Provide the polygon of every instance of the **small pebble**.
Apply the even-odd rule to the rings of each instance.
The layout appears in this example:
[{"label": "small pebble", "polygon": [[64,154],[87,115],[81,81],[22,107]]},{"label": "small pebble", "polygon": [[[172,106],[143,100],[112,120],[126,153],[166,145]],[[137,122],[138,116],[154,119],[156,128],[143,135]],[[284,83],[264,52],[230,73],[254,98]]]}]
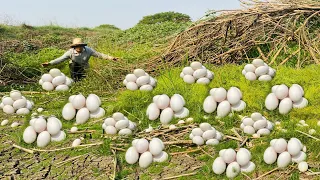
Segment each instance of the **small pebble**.
[{"label": "small pebble", "polygon": [[1,122],[1,126],[3,126],[7,125],[9,121],[6,119]]},{"label": "small pebble", "polygon": [[70,129],[70,133],[71,131],[73,133],[78,131],[78,128],[77,127],[73,127]]},{"label": "small pebble", "polygon": [[305,125],[305,120],[300,120],[299,123],[303,125],[304,123]]},{"label": "small pebble", "polygon": [[178,124],[185,124],[185,121],[184,120],[180,120],[179,119]]},{"label": "small pebble", "polygon": [[178,128],[174,125],[170,125],[169,128],[171,130]]},{"label": "small pebble", "polygon": [[312,129],[310,129],[309,132],[310,135],[312,135],[316,133],[316,130]]},{"label": "small pebble", "polygon": [[16,127],[20,125],[18,122],[13,122],[11,125],[11,127]]},{"label": "small pebble", "polygon": [[186,123],[192,123],[194,119],[192,118],[187,118],[186,121]]},{"label": "small pebble", "polygon": [[44,109],[43,108],[38,108],[37,110],[40,114]]},{"label": "small pebble", "polygon": [[81,144],[81,140],[79,139],[75,139],[72,144],[72,147],[76,147],[80,145]]},{"label": "small pebble", "polygon": [[307,162],[303,161],[304,162],[300,162],[298,165],[298,168],[300,172],[306,172],[308,170],[308,166]]},{"label": "small pebble", "polygon": [[253,134],[252,137],[255,138],[260,138],[260,134]]}]

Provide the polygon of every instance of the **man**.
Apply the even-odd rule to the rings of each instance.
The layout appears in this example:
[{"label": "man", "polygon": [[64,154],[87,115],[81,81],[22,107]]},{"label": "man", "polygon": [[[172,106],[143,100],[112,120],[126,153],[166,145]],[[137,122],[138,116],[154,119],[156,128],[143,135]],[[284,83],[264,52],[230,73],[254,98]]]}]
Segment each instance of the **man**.
[{"label": "man", "polygon": [[78,81],[85,77],[85,70],[89,68],[89,64],[88,62],[91,56],[97,57],[101,59],[112,60],[117,60],[118,58],[103,54],[98,52],[93,49],[89,48],[86,43],[83,43],[81,38],[75,38],[73,41],[72,45],[70,46],[71,48],[60,57],[56,59],[49,62],[42,63],[42,66],[45,67],[52,65],[58,64],[67,60],[68,59],[70,60],[69,65],[71,76],[74,81]]}]

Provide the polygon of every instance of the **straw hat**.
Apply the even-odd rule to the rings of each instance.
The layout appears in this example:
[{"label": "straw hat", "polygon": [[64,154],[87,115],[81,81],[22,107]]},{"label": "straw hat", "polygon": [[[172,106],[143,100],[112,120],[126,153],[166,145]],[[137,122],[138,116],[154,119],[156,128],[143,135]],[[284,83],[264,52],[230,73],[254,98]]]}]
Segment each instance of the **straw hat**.
[{"label": "straw hat", "polygon": [[72,45],[70,45],[70,47],[85,46],[87,46],[87,44],[82,42],[82,39],[80,38],[77,38],[73,39],[73,41]]}]

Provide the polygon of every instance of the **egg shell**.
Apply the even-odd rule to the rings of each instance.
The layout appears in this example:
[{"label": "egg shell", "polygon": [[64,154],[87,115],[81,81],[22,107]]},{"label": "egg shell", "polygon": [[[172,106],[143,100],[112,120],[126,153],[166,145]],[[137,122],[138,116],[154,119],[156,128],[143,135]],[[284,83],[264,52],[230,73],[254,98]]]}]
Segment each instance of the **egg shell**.
[{"label": "egg shell", "polygon": [[233,162],[228,165],[226,170],[226,174],[228,178],[234,178],[239,174],[241,170],[240,166],[237,162]]},{"label": "egg shell", "polygon": [[269,67],[268,75],[272,77],[274,77],[276,73],[276,72],[273,68]]},{"label": "egg shell", "polygon": [[139,153],[136,151],[135,147],[131,147],[126,151],[125,158],[126,162],[129,164],[134,164],[138,161],[139,157]]},{"label": "egg shell", "polygon": [[72,132],[77,132],[78,130],[78,128],[77,127],[73,127],[70,129],[70,132],[74,133]]},{"label": "egg shell", "polygon": [[115,113],[114,113],[112,117],[115,121],[124,120],[125,118],[125,117],[122,113],[118,112],[117,112]]},{"label": "egg shell", "polygon": [[27,109],[31,110],[33,106],[33,103],[31,101],[27,100],[26,107]]},{"label": "egg shell", "polygon": [[241,98],[240,94],[238,90],[234,88],[230,88],[227,93],[227,99],[231,105],[234,105],[239,103]]},{"label": "egg shell", "polygon": [[137,84],[134,82],[129,82],[126,84],[126,88],[129,90],[133,91],[138,89],[139,88]]},{"label": "egg shell", "polygon": [[1,101],[0,105],[0,109],[3,109],[4,105]]},{"label": "egg shell", "polygon": [[113,126],[110,125],[106,126],[104,130],[105,130],[106,134],[108,134],[112,135],[117,134],[117,129]]},{"label": "egg shell", "polygon": [[155,156],[159,155],[163,150],[163,144],[160,140],[159,142],[159,139],[152,139],[149,144],[149,150],[152,155]]},{"label": "egg shell", "polygon": [[271,89],[272,93],[275,93],[277,88],[280,86],[278,85],[274,85],[274,87],[273,85]]},{"label": "egg shell", "polygon": [[203,78],[199,78],[196,82],[199,84],[201,84],[206,85],[210,83],[210,79],[209,79],[205,77],[201,77]]},{"label": "egg shell", "polygon": [[55,141],[58,142],[63,141],[66,137],[66,135],[64,131],[60,131],[56,134],[51,136],[51,141]]},{"label": "egg shell", "polygon": [[134,74],[127,74],[125,78],[125,79],[127,83],[130,82],[136,82],[137,78]]},{"label": "egg shell", "polygon": [[227,96],[227,91],[223,88],[222,87],[215,89],[215,90],[213,94],[214,100],[217,102],[221,102],[225,100],[226,100]]},{"label": "egg shell", "polygon": [[37,134],[33,128],[32,126],[29,126],[24,130],[23,135],[23,139],[25,143],[29,144],[33,143],[36,139],[37,138]]},{"label": "egg shell", "polygon": [[245,75],[247,72],[246,73],[245,69],[242,70],[242,75],[244,75],[245,77]]},{"label": "egg shell", "polygon": [[41,77],[41,79],[43,83],[46,82],[50,82],[51,83],[53,79],[53,77],[49,74],[43,74]]},{"label": "egg shell", "polygon": [[279,113],[282,114],[288,114],[292,108],[293,106],[293,104],[290,98],[286,98],[282,100],[281,101],[279,105]]},{"label": "egg shell", "polygon": [[55,68],[54,68],[50,70],[49,73],[52,77],[62,76],[61,75],[61,71],[59,69]]},{"label": "egg shell", "polygon": [[213,146],[219,144],[219,140],[215,139],[210,139],[206,141],[206,145],[209,145]]},{"label": "egg shell", "polygon": [[250,81],[253,81],[257,79],[257,77],[255,73],[251,72],[247,72],[245,75],[245,78]]},{"label": "egg shell", "polygon": [[47,130],[50,134],[51,135],[55,135],[59,133],[61,128],[61,126],[59,122],[56,118],[49,118],[47,124]]},{"label": "egg shell", "polygon": [[153,86],[148,84],[146,85],[142,85],[139,89],[142,91],[152,91],[153,90]]},{"label": "egg shell", "polygon": [[30,113],[30,110],[26,108],[21,108],[17,110],[16,113],[18,115],[26,115]]},{"label": "egg shell", "polygon": [[185,103],[182,97],[180,96],[182,95],[175,94],[171,97],[170,102],[170,107],[173,111],[177,112],[182,110],[184,105],[185,105]]},{"label": "egg shell", "polygon": [[195,79],[198,79],[206,77],[207,73],[207,70],[205,69],[198,69],[194,71],[193,76]]},{"label": "egg shell", "polygon": [[248,173],[250,173],[254,171],[256,167],[256,165],[252,162],[250,161],[249,163],[243,166],[241,166],[241,172]]},{"label": "egg shell", "polygon": [[216,134],[216,131],[214,130],[208,130],[204,132],[202,136],[205,141],[211,139],[215,138]]},{"label": "egg shell", "polygon": [[306,160],[307,157],[305,152],[301,151],[295,156],[292,156],[292,162],[297,163],[299,163]]},{"label": "egg shell", "polygon": [[56,76],[58,77],[54,77],[52,81],[53,86],[55,86],[55,87],[59,85],[65,84],[66,80],[66,77],[64,76]]},{"label": "egg shell", "polygon": [[300,88],[301,87],[295,86],[291,86],[289,90],[289,97],[293,102],[297,102],[301,100],[303,96],[302,92]]},{"label": "egg shell", "polygon": [[252,62],[252,64],[256,67],[264,66],[264,61],[261,59],[254,59]]},{"label": "egg shell", "polygon": [[71,78],[67,77],[66,78],[65,85],[70,86],[72,85],[73,81]]},{"label": "egg shell", "polygon": [[246,103],[244,101],[240,100],[237,104],[231,106],[231,110],[234,111],[238,111],[236,112],[243,111],[246,107]]},{"label": "egg shell", "polygon": [[302,98],[300,101],[293,103],[293,108],[296,108],[300,109],[306,107],[308,104],[308,100],[306,98]]},{"label": "egg shell", "polygon": [[143,153],[147,151],[149,147],[149,143],[146,139],[142,138],[143,139],[139,139],[137,142],[135,146],[138,153]]},{"label": "egg shell", "polygon": [[10,105],[5,105],[3,108],[3,112],[7,114],[13,114],[15,112],[14,108]]},{"label": "egg shell", "polygon": [[156,106],[157,105],[159,109],[164,109],[168,107],[169,107],[170,102],[170,98],[165,94],[163,94],[159,96],[156,102]]},{"label": "egg shell", "polygon": [[90,117],[90,113],[88,109],[86,108],[83,108],[79,109],[76,115],[76,123],[79,124],[83,124],[88,121],[89,117]]},{"label": "egg shell", "polygon": [[152,103],[148,106],[146,115],[148,116],[149,120],[155,120],[159,117],[160,113],[160,109],[158,107],[155,103]]},{"label": "egg shell", "polygon": [[215,128],[211,128],[213,127],[208,123],[201,123],[199,126],[200,128],[203,132],[214,129]]},{"label": "egg shell", "polygon": [[184,67],[182,71],[183,73],[184,74],[186,75],[184,76],[189,75],[193,77],[194,70],[190,67],[185,67],[185,69]]},{"label": "egg shell", "polygon": [[295,139],[290,139],[288,142],[287,149],[290,154],[290,155],[295,156],[299,154],[302,149],[300,143]]},{"label": "egg shell", "polygon": [[231,106],[229,102],[227,101],[223,101],[218,105],[217,110],[217,116],[219,117],[223,117],[227,116],[230,112],[231,110]]},{"label": "egg shell", "polygon": [[287,97],[288,97],[289,93],[289,90],[287,86],[283,84],[282,84],[278,86],[275,92],[276,97],[281,100]]},{"label": "egg shell", "polygon": [[115,127],[116,128],[120,130],[121,129],[127,128],[129,125],[129,121],[127,120],[120,120],[116,122]]},{"label": "egg shell", "polygon": [[272,163],[276,162],[277,158],[277,154],[273,147],[269,147],[265,150],[264,154],[263,159],[264,157],[264,162],[268,164],[274,164]]},{"label": "egg shell", "polygon": [[298,168],[300,172],[306,172],[308,170],[308,166],[307,162],[303,161],[304,162],[300,162],[298,165]]},{"label": "egg shell", "polygon": [[277,163],[278,167],[280,168],[284,168],[288,166],[291,162],[292,161],[291,156],[287,151],[285,151],[281,153],[278,158]]},{"label": "egg shell", "polygon": [[269,75],[262,75],[257,79],[260,81],[271,81],[272,79],[273,78]]},{"label": "egg shell", "polygon": [[103,108],[99,107],[96,111],[90,113],[89,117],[92,118],[102,118],[105,114],[105,110]]},{"label": "egg shell", "polygon": [[185,121],[183,120],[179,120],[177,124],[185,124]]},{"label": "egg shell", "polygon": [[228,149],[224,152],[222,157],[224,161],[225,162],[229,164],[230,163],[234,162],[236,159],[236,152],[232,149],[230,148]]},{"label": "egg shell", "polygon": [[66,120],[70,120],[74,118],[76,114],[76,111],[73,106],[72,103],[68,103],[63,107],[62,114],[63,118]]},{"label": "egg shell", "polygon": [[206,78],[209,78],[207,79],[212,80],[214,77],[214,73],[209,70],[207,70],[207,73]]},{"label": "egg shell", "polygon": [[204,144],[204,139],[200,136],[195,136],[192,138],[192,142],[197,145],[199,145],[199,146]]},{"label": "egg shell", "polygon": [[266,128],[262,128],[261,130],[260,128],[257,132],[257,134],[261,136],[265,135],[269,135],[270,134],[270,130]]},{"label": "egg shell", "polygon": [[260,76],[268,74],[269,70],[269,67],[267,66],[260,66],[256,68],[255,72],[256,76]]},{"label": "egg shell", "polygon": [[21,124],[18,122],[13,122],[11,125],[12,128],[19,126]]},{"label": "egg shell", "polygon": [[165,124],[169,124],[173,117],[174,113],[172,109],[170,108],[166,108],[161,112],[160,117],[160,121],[161,123],[167,125]]},{"label": "egg shell", "polygon": [[142,76],[145,76],[146,72],[142,69],[135,69],[133,72],[134,75],[138,78]]},{"label": "egg shell", "polygon": [[38,135],[37,140],[37,146],[39,147],[43,147],[47,146],[50,142],[51,141],[51,137],[48,131],[43,131]]},{"label": "egg shell", "polygon": [[281,138],[279,139],[278,139],[274,142],[273,147],[275,151],[275,152],[280,153],[284,152],[285,150],[286,152],[287,146],[287,141],[285,139]]},{"label": "egg shell", "polygon": [[132,130],[132,131],[136,129],[136,123],[133,122],[129,120],[129,124],[128,129]]},{"label": "egg shell", "polygon": [[219,89],[217,88],[212,88],[212,90],[211,88],[209,92],[210,96],[214,96],[214,93],[216,89]]},{"label": "egg shell", "polygon": [[254,73],[256,69],[256,67],[252,64],[247,64],[247,66],[246,64],[244,68],[245,72],[253,72]]},{"label": "egg shell", "polygon": [[195,128],[192,130],[192,134],[195,136],[202,136],[203,134],[203,130],[199,128]]},{"label": "egg shell", "polygon": [[72,103],[73,99],[77,96],[75,95],[71,95],[68,99],[69,102]]},{"label": "egg shell", "polygon": [[202,69],[202,64],[200,62],[194,61],[196,62],[192,62],[190,65],[190,66],[193,70]]},{"label": "egg shell", "polygon": [[75,109],[79,109],[83,108],[86,104],[85,105],[86,101],[86,98],[81,94],[79,94],[75,96],[72,101],[72,104]]},{"label": "egg shell", "polygon": [[243,131],[245,132],[243,133],[250,134],[251,135],[255,133],[255,129],[251,126],[245,126]]},{"label": "egg shell", "polygon": [[263,128],[267,127],[267,120],[261,119],[263,120],[259,120],[255,121],[254,125],[253,126],[255,130],[263,129]]},{"label": "egg shell", "polygon": [[143,85],[146,85],[150,83],[150,76],[142,76],[138,78],[137,77],[136,83],[139,87]]},{"label": "egg shell", "polygon": [[274,93],[270,93],[266,98],[265,103],[266,108],[269,110],[274,110],[278,107],[279,103],[279,101]]},{"label": "egg shell", "polygon": [[3,97],[2,100],[2,102],[4,106],[7,105],[11,105],[12,106],[14,102],[12,98],[10,97]]},{"label": "egg shell", "polygon": [[182,71],[180,74],[180,78],[183,78],[185,75]]},{"label": "egg shell", "polygon": [[161,152],[161,153],[155,156],[153,156],[153,162],[159,162],[159,163],[167,161],[168,157],[168,154],[164,151]]},{"label": "egg shell", "polygon": [[243,119],[242,122],[245,126],[253,126],[254,122],[252,119],[252,118],[247,117]]},{"label": "egg shell", "polygon": [[304,89],[302,88],[303,87],[298,84],[292,84],[291,88],[292,87],[295,86],[299,87],[301,91],[303,96],[304,96]]},{"label": "egg shell", "polygon": [[228,149],[223,149],[219,151],[219,156],[222,157],[223,157],[224,152]]},{"label": "egg shell", "polygon": [[204,111],[207,113],[211,113],[215,111],[217,107],[217,102],[215,101],[213,96],[209,96],[204,100],[203,107]]},{"label": "egg shell", "polygon": [[212,167],[214,173],[220,175],[218,174],[223,174],[225,172],[227,164],[225,163],[222,157],[217,157],[214,161]]},{"label": "egg shell", "polygon": [[36,119],[33,124],[33,127],[36,132],[39,133],[43,132],[47,127],[47,123],[45,119],[40,117]]},{"label": "egg shell", "polygon": [[1,122],[1,126],[4,126],[8,124],[10,122],[6,119]]},{"label": "egg shell", "polygon": [[148,152],[144,152],[143,155],[142,153],[139,159],[139,166],[142,168],[146,168],[150,166],[153,161],[153,158],[151,153],[147,151]]},{"label": "egg shell", "polygon": [[14,102],[15,101],[18,100],[22,98],[21,92],[17,90],[13,90],[10,92],[10,96]]},{"label": "egg shell", "polygon": [[86,107],[90,112],[94,112],[98,110],[100,105],[99,102],[99,98],[98,100],[97,96],[95,96],[91,94],[87,97],[86,102]]},{"label": "egg shell", "polygon": [[183,81],[188,84],[191,84],[195,83],[195,78],[191,75],[186,75],[183,77]]},{"label": "egg shell", "polygon": [[223,135],[223,134],[217,131],[216,132],[216,137],[215,138],[220,141],[222,139]]},{"label": "egg shell", "polygon": [[123,129],[121,129],[118,134],[121,135],[131,135],[132,134],[132,130],[127,128]]},{"label": "egg shell", "polygon": [[75,139],[72,144],[72,147],[76,147],[80,145],[81,144],[81,140],[79,139]]},{"label": "egg shell", "polygon": [[250,162],[251,156],[248,152],[248,151],[243,150],[239,150],[236,155],[236,159],[237,163],[241,166],[245,166],[246,165]]}]

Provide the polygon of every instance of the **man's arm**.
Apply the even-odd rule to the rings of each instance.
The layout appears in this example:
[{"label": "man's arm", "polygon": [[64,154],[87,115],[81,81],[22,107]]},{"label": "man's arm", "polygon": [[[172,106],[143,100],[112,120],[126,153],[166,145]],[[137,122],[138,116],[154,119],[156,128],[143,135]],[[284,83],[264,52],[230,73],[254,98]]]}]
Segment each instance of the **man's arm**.
[{"label": "man's arm", "polygon": [[92,56],[103,59],[108,60],[116,60],[117,58],[111,56],[98,52],[93,49],[91,49],[92,51]]},{"label": "man's arm", "polygon": [[56,59],[49,62],[50,65],[53,65],[58,64],[66,60],[71,58],[71,53],[69,49],[68,51],[64,53],[61,57],[57,58]]}]

